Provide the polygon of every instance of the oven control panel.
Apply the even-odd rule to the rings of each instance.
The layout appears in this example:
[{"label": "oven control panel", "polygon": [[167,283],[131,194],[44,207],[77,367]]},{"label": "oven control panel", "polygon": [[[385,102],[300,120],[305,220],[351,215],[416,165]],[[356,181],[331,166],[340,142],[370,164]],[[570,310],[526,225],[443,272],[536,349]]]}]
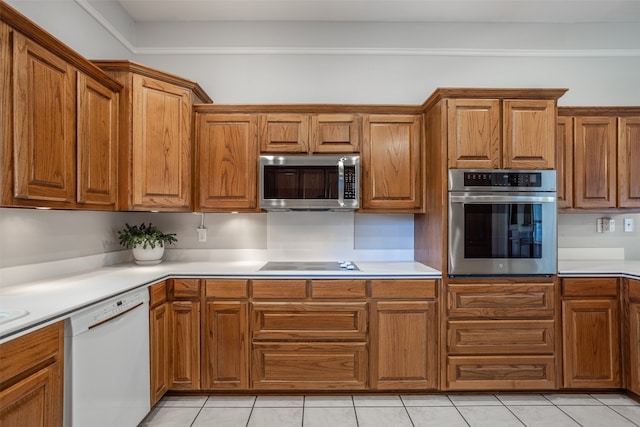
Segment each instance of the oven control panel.
[{"label": "oven control panel", "polygon": [[488,172],[474,171],[472,172],[464,172],[464,186],[467,187],[527,187],[536,188],[541,186],[541,172]]}]

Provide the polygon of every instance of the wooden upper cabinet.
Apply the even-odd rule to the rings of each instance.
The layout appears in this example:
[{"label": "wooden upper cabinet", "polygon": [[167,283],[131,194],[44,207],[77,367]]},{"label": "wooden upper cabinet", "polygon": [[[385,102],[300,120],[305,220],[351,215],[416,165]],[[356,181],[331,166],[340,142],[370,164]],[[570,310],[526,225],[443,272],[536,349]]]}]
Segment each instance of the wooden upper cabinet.
[{"label": "wooden upper cabinet", "polygon": [[499,168],[501,163],[500,112],[500,101],[496,99],[450,99],[448,103],[448,155],[450,168],[476,168],[480,169]]},{"label": "wooden upper cabinet", "polygon": [[363,120],[362,170],[362,210],[376,210],[414,212],[419,211],[422,206],[421,139],[421,115],[412,115],[381,114],[377,115],[364,115]]},{"label": "wooden upper cabinet", "polygon": [[318,114],[311,117],[310,151],[313,153],[344,153],[359,152],[360,146],[360,137],[361,117],[353,114]]},{"label": "wooden upper cabinet", "polygon": [[616,206],[617,168],[616,143],[616,117],[583,117],[579,116],[574,118],[575,123],[574,160],[574,208],[611,208]]},{"label": "wooden upper cabinet", "polygon": [[259,136],[260,152],[291,153],[304,153],[308,151],[309,145],[309,128],[310,116],[307,114],[294,114],[277,113],[273,114],[258,114],[259,126]]},{"label": "wooden upper cabinet", "polygon": [[573,204],[573,118],[561,116],[557,118],[557,138],[556,147],[557,169],[557,208],[571,208]]},{"label": "wooden upper cabinet", "polygon": [[[76,70],[66,61],[46,48],[14,30],[13,35],[13,112],[14,116],[13,123],[14,187],[12,196],[19,199],[47,202],[63,202],[62,207],[74,205],[75,200],[75,178],[76,174],[75,147],[76,141],[75,122],[76,100]],[[13,204],[9,200],[5,197],[2,204]]]},{"label": "wooden upper cabinet", "polygon": [[196,206],[198,211],[226,211],[239,210],[249,211],[257,209],[257,114],[234,114],[200,113],[196,110],[196,177],[195,182]]},{"label": "wooden upper cabinet", "polygon": [[503,167],[509,169],[556,169],[556,113],[555,100],[513,100],[505,99],[503,103]]},{"label": "wooden upper cabinet", "polygon": [[625,208],[640,208],[640,174],[637,169],[640,164],[640,116],[635,116],[631,117],[620,117],[618,120],[618,206]]},{"label": "wooden upper cabinet", "polygon": [[258,118],[260,152],[269,153],[351,153],[359,151],[360,139],[360,115],[345,113],[320,113],[316,114],[306,113],[259,113]]},{"label": "wooden upper cabinet", "polygon": [[78,203],[87,204],[102,205],[111,209],[115,209],[117,200],[117,150],[118,134],[118,94],[92,78],[78,72],[78,109],[77,132],[78,186]]},{"label": "wooden upper cabinet", "polygon": [[92,61],[124,86],[120,98],[120,120],[118,158],[119,210],[147,211],[151,210],[180,212],[191,210],[192,206],[192,159],[193,155],[192,138],[192,106],[198,102],[212,102],[197,84],[173,75],[129,61]]}]

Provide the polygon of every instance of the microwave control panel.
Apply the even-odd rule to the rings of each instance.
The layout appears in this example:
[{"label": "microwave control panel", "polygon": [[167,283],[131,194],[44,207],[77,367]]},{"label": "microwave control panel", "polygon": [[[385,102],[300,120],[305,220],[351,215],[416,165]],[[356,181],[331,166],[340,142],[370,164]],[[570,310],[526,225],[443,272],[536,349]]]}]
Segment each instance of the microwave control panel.
[{"label": "microwave control panel", "polygon": [[356,188],[357,183],[356,180],[356,174],[355,167],[346,166],[344,172],[344,199],[356,199],[357,195]]},{"label": "microwave control panel", "polygon": [[475,187],[479,186],[484,187],[527,187],[536,188],[541,186],[541,172],[483,172],[473,171],[473,172],[464,172],[464,185],[468,187]]}]

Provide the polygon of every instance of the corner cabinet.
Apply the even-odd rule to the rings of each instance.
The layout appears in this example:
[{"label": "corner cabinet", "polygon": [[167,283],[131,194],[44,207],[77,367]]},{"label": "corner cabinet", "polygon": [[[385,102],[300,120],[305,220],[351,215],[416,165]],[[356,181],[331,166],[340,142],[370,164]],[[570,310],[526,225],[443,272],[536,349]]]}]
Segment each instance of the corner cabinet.
[{"label": "corner cabinet", "polygon": [[556,108],[557,100],[567,89],[438,89],[424,105],[429,106],[445,99],[447,104],[446,136],[448,143],[448,168],[507,169],[555,169],[556,165],[555,139],[556,131]]},{"label": "corner cabinet", "polygon": [[59,322],[0,345],[0,383],[2,387],[0,391],[0,424],[4,427],[61,427],[63,423],[63,376],[64,322]]},{"label": "corner cabinet", "polygon": [[640,107],[560,107],[558,111],[558,141],[559,147],[558,170],[559,190],[558,208],[590,209],[594,212],[601,212],[601,209],[627,208],[640,209],[640,176],[633,168],[640,160]]},{"label": "corner cabinet", "polygon": [[257,134],[257,114],[231,114],[207,112],[209,105],[196,106],[195,170],[194,191],[196,199],[195,210],[201,212],[257,211],[257,167],[258,163]]},{"label": "corner cabinet", "polygon": [[118,99],[122,86],[85,59],[17,13],[3,2],[0,6],[0,31],[1,73],[8,78],[2,79],[2,169],[2,206],[111,210],[116,208],[117,185]]},{"label": "corner cabinet", "polygon": [[622,387],[621,372],[620,345],[620,309],[618,279],[614,278],[563,278],[562,283],[562,313],[564,360],[564,388],[618,388]]},{"label": "corner cabinet", "polygon": [[359,211],[412,212],[420,212],[423,207],[422,140],[422,122],[421,115],[379,114],[370,114],[363,117],[362,170],[361,182],[362,196],[362,205]]},{"label": "corner cabinet", "polygon": [[192,107],[195,102],[212,102],[196,83],[129,61],[92,61],[124,86],[120,101],[121,123],[119,134],[119,210],[147,211],[151,210],[180,212],[192,210],[191,194],[192,142]]}]

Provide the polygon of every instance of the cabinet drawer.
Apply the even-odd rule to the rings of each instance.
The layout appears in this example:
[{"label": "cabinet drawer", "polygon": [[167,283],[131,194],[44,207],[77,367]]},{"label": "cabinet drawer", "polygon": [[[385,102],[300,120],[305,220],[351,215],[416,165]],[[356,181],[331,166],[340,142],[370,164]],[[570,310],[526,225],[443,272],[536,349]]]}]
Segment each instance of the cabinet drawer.
[{"label": "cabinet drawer", "polygon": [[478,357],[460,356],[452,356],[447,358],[447,381],[449,390],[515,390],[538,389],[556,389],[555,360],[553,356],[515,356],[482,356]]},{"label": "cabinet drawer", "polygon": [[450,317],[501,318],[537,317],[554,317],[554,283],[545,284],[528,284],[449,284],[448,305]]},{"label": "cabinet drawer", "polygon": [[583,297],[587,296],[606,297],[617,297],[618,293],[618,278],[566,278],[562,280],[562,295],[568,297]]},{"label": "cabinet drawer", "polygon": [[640,301],[640,280],[638,280],[628,279],[629,299],[632,301]]},{"label": "cabinet drawer", "polygon": [[315,299],[330,298],[366,298],[366,280],[313,280],[311,283],[311,297]]},{"label": "cabinet drawer", "polygon": [[395,298],[424,299],[435,298],[437,294],[436,287],[436,280],[412,279],[405,280],[401,279],[380,279],[371,281],[372,288],[371,293],[372,298]]},{"label": "cabinet drawer", "polygon": [[152,308],[163,303],[167,301],[167,285],[166,281],[164,281],[153,285],[149,287],[149,298],[150,296],[149,304],[150,308]]},{"label": "cabinet drawer", "polygon": [[341,343],[326,342],[312,343],[254,343],[252,354],[252,385],[254,389],[291,390],[316,390],[365,389],[366,383],[367,361],[367,351],[365,342]]},{"label": "cabinet drawer", "polygon": [[252,304],[252,335],[254,339],[324,339],[328,340],[343,339],[365,340],[367,332],[367,303],[319,303],[310,302],[306,303],[258,303]]},{"label": "cabinet drawer", "polygon": [[306,280],[287,280],[261,280],[252,280],[252,295],[254,298],[275,299],[303,299],[307,297]]},{"label": "cabinet drawer", "polygon": [[509,321],[450,321],[448,327],[448,354],[554,354],[554,320],[511,320]]},{"label": "cabinet drawer", "polygon": [[205,294],[207,298],[225,298],[244,299],[248,298],[248,280],[205,280]]},{"label": "cabinet drawer", "polygon": [[172,299],[199,299],[200,295],[200,279],[172,279]]}]

